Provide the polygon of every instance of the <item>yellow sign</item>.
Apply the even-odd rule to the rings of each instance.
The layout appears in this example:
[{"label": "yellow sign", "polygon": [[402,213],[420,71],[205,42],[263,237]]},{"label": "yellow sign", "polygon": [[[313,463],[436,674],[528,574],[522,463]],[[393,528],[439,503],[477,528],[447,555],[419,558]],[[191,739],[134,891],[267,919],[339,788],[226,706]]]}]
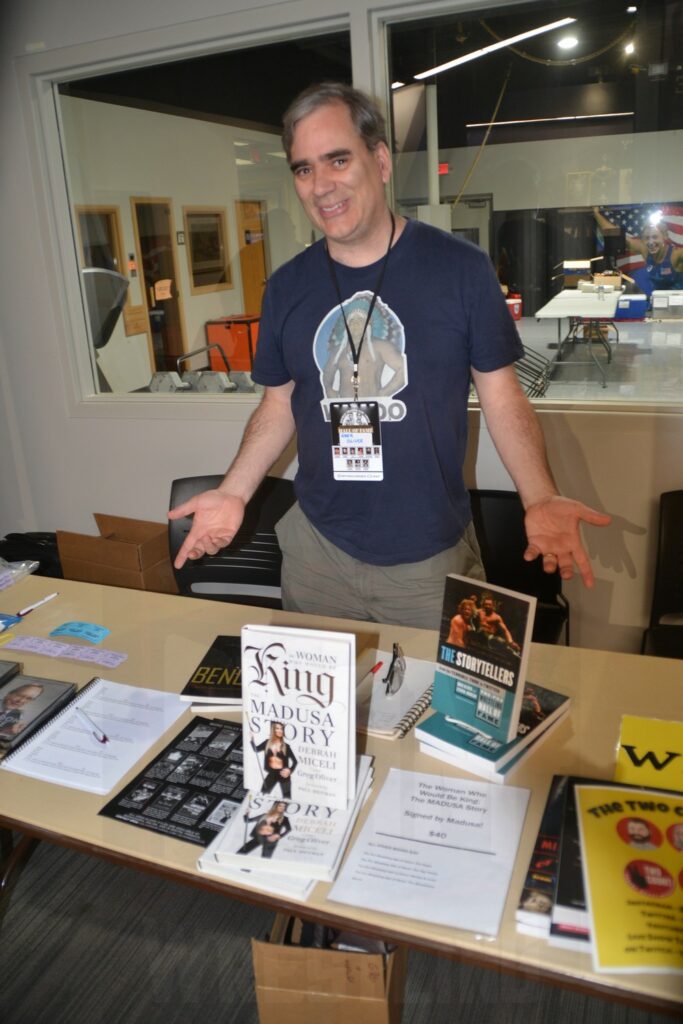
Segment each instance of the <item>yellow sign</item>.
[{"label": "yellow sign", "polygon": [[624,715],[622,721],[614,780],[620,782],[643,786],[649,786],[683,792],[683,723]]},{"label": "yellow sign", "polygon": [[588,785],[575,787],[581,842],[581,853],[590,916],[595,971],[683,971],[683,796],[650,790]]}]

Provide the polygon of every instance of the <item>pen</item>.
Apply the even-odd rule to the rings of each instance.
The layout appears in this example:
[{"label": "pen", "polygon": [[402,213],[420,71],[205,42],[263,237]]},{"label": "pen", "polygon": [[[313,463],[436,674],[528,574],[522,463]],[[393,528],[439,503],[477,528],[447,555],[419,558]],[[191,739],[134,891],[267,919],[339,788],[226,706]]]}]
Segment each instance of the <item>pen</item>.
[{"label": "pen", "polygon": [[383,665],[383,661],[379,661],[369,670],[357,685],[358,687],[362,685],[373,676],[381,669]]},{"label": "pen", "polygon": [[100,729],[98,727],[88,715],[79,708],[75,708],[76,715],[87,730],[99,744],[106,744],[109,740],[105,733]]},{"label": "pen", "polygon": [[17,616],[22,617],[42,605],[48,602],[58,596],[58,592],[55,592],[17,612]]},{"label": "pen", "polygon": [[372,694],[372,688],[371,683],[373,678],[383,665],[383,661],[379,661],[370,669],[366,673],[357,685],[356,690],[356,699],[358,706],[366,704],[371,700]]}]

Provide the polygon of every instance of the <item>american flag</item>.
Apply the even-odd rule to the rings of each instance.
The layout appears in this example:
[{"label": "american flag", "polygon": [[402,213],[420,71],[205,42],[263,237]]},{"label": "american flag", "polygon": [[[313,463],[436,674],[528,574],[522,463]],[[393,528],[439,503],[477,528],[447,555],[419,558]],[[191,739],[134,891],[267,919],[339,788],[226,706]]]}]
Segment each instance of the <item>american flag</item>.
[{"label": "american flag", "polygon": [[[613,224],[624,229],[628,235],[640,236],[652,217],[659,214],[658,225],[667,232],[670,242],[676,246],[683,246],[683,204],[637,204],[617,207],[601,207],[600,212]],[[638,253],[627,252],[617,259],[617,265],[622,272],[632,275],[634,271],[646,267],[645,259]]]}]

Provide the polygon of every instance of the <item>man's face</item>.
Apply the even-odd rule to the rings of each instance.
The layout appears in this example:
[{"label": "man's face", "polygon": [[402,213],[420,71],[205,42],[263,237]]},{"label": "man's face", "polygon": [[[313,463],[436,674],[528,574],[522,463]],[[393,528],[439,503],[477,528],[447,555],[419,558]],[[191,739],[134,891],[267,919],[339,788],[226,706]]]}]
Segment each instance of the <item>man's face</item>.
[{"label": "man's face", "polygon": [[664,239],[660,230],[655,227],[649,227],[644,230],[642,237],[648,251],[647,252],[655,256],[664,245]]},{"label": "man's face", "polygon": [[650,838],[650,831],[648,827],[644,822],[636,821],[629,821],[627,827],[628,834],[631,841],[637,844],[648,842]]},{"label": "man's face", "polygon": [[484,600],[482,606],[483,610],[486,614],[490,614],[494,611],[493,604],[491,599]]},{"label": "man's face", "polygon": [[38,686],[24,686],[8,693],[3,702],[5,709],[20,709],[33,700],[42,692]]},{"label": "man's face", "polygon": [[328,238],[331,254],[342,255],[345,246],[356,245],[377,236],[387,223],[387,209],[384,188],[391,174],[391,162],[387,147],[381,143],[371,153],[356,130],[347,107],[341,103],[335,102],[324,105],[300,120],[295,127],[291,152],[291,163],[296,191],[310,220]]}]

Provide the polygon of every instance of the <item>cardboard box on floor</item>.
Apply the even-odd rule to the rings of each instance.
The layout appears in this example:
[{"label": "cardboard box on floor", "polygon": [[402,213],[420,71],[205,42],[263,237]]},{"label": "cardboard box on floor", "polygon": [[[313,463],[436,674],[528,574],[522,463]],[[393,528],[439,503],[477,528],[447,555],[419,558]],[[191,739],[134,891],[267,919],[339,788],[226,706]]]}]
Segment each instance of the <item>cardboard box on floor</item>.
[{"label": "cardboard box on floor", "polygon": [[269,941],[252,940],[252,949],[256,994],[260,1024],[349,1024],[400,1024],[403,1006],[406,960],[406,951],[401,946],[388,955],[339,951],[282,944],[288,920],[287,915],[277,915]]},{"label": "cardboard box on floor", "polygon": [[59,555],[65,578],[101,584],[166,593],[178,593],[169,557],[167,525],[163,524],[97,513],[93,514],[101,536],[86,535],[60,530],[56,531]]}]

